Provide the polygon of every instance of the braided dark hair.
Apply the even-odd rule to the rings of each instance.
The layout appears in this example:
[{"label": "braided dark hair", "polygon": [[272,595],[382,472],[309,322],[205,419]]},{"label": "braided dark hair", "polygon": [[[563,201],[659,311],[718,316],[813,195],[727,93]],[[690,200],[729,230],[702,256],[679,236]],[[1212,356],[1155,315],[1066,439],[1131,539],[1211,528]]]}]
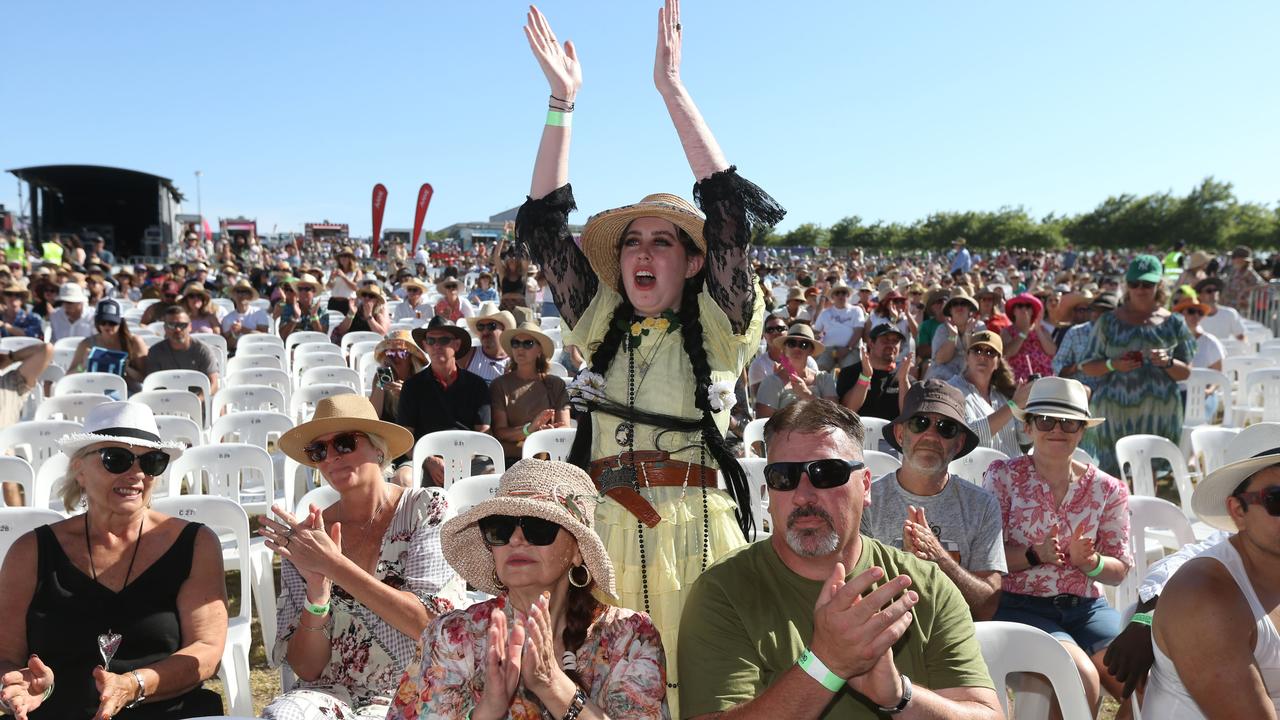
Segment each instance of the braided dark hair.
[{"label": "braided dark hair", "polygon": [[[683,348],[691,363],[695,380],[695,406],[703,413],[697,421],[633,408],[625,409],[607,401],[589,403],[592,410],[601,409],[620,415],[633,422],[651,425],[678,432],[701,432],[702,441],[724,476],[728,492],[737,504],[736,515],[740,529],[749,541],[755,533],[746,474],[730,449],[715,423],[709,403],[710,367],[703,342],[703,334],[697,298],[705,282],[706,266],[700,272],[685,281],[678,315]],[[593,349],[590,371],[604,377],[622,344],[636,310],[624,293],[610,320],[605,336]],[[588,468],[593,435],[591,412],[578,414],[578,427],[567,461],[580,467]],[[682,229],[678,229],[680,241],[691,256],[700,253],[691,237]]]},{"label": "braided dark hair", "polygon": [[[584,587],[569,585],[566,601],[565,627],[561,637],[565,651],[575,653],[585,641],[589,630],[603,605],[591,594],[596,585],[594,578]],[[566,675],[577,685],[585,690],[589,690],[577,670],[565,670]]]}]

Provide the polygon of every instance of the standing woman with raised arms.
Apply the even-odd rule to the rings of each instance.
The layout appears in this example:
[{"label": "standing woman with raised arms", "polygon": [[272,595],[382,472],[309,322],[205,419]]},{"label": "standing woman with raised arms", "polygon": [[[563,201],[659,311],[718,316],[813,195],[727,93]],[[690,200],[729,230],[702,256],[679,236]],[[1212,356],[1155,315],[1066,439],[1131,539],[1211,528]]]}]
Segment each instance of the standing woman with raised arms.
[{"label": "standing woman with raised arms", "polygon": [[[583,78],[573,42],[559,43],[543,15],[531,6],[525,33],[550,85],[549,110],[537,157],[530,196],[517,215],[517,237],[543,269],[564,322],[570,329],[563,342],[585,350],[590,364],[571,387],[571,398],[583,413],[569,461],[586,468],[606,498],[596,510],[596,527],[616,567],[621,605],[649,613],[660,630],[667,657],[672,715],[677,716],[676,636],[684,600],[692,583],[710,563],[742,544],[752,524],[746,476],[725,443],[736,378],[758,350],[763,324],[763,305],[748,261],[751,222],[774,224],[785,214],[773,199],[730,166],[679,77],[682,30],[678,0],[669,0],[659,13],[654,77],[697,181],[693,193],[703,211],[672,194],[651,194],[637,203],[599,213],[588,219],[580,251],[569,231],[566,217],[576,207],[567,176],[574,104]],[[726,491],[717,487],[717,468],[725,478]]]}]

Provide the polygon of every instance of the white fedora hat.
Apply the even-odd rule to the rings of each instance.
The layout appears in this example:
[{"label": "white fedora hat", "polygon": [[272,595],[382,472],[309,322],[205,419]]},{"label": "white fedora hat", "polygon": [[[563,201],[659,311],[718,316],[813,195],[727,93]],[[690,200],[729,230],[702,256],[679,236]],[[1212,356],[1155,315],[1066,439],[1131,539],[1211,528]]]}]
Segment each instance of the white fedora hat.
[{"label": "white fedora hat", "polygon": [[1239,485],[1259,471],[1272,466],[1280,465],[1280,437],[1272,426],[1259,432],[1249,433],[1243,432],[1228,443],[1224,452],[1226,464],[1211,473],[1196,486],[1192,499],[1192,509],[1201,520],[1210,526],[1233,533],[1237,529],[1226,508],[1227,500]]},{"label": "white fedora hat", "polygon": [[78,284],[74,282],[68,282],[59,287],[58,302],[80,303],[82,304],[87,302],[87,297],[83,288]]},{"label": "white fedora hat", "polygon": [[82,431],[63,436],[58,442],[63,453],[70,457],[87,446],[104,442],[118,442],[133,446],[165,450],[173,459],[180,455],[186,446],[180,442],[166,442],[162,440],[152,411],[147,405],[125,401],[113,401],[96,406],[89,411],[85,419]]},{"label": "white fedora hat", "polygon": [[1029,414],[1084,421],[1088,428],[1104,423],[1105,418],[1095,418],[1090,415],[1088,396],[1084,385],[1077,380],[1052,376],[1037,379],[1032,386],[1025,408],[1011,407],[1011,411],[1018,420],[1025,422]]}]

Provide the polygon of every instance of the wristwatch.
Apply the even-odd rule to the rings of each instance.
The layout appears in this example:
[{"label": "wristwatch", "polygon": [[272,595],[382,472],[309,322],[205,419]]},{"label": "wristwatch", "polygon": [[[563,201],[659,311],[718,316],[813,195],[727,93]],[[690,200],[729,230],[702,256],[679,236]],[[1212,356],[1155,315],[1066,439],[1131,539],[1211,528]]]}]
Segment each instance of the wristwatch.
[{"label": "wristwatch", "polygon": [[908,677],[904,674],[900,674],[903,690],[903,694],[900,700],[896,705],[891,707],[877,706],[880,712],[890,715],[897,715],[906,709],[912,698],[912,685]]},{"label": "wristwatch", "polygon": [[1031,568],[1041,565],[1042,561],[1037,552],[1034,546],[1029,546],[1025,552],[1025,556]]}]

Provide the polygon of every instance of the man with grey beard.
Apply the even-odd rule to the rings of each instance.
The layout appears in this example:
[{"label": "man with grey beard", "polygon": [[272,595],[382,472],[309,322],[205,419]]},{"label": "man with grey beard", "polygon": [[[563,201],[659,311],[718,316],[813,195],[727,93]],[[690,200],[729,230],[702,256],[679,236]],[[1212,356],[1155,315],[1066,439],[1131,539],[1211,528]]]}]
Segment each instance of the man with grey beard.
[{"label": "man with grey beard", "polygon": [[681,713],[683,718],[874,718],[901,713],[902,718],[1001,718],[1000,706],[978,646],[968,606],[954,584],[933,564],[859,534],[862,516],[870,501],[870,474],[864,465],[862,424],[854,413],[831,401],[808,399],[791,404],[770,418],[764,432],[769,459],[764,471],[774,535],[725,556],[695,581],[682,614],[679,649],[681,673]]}]

